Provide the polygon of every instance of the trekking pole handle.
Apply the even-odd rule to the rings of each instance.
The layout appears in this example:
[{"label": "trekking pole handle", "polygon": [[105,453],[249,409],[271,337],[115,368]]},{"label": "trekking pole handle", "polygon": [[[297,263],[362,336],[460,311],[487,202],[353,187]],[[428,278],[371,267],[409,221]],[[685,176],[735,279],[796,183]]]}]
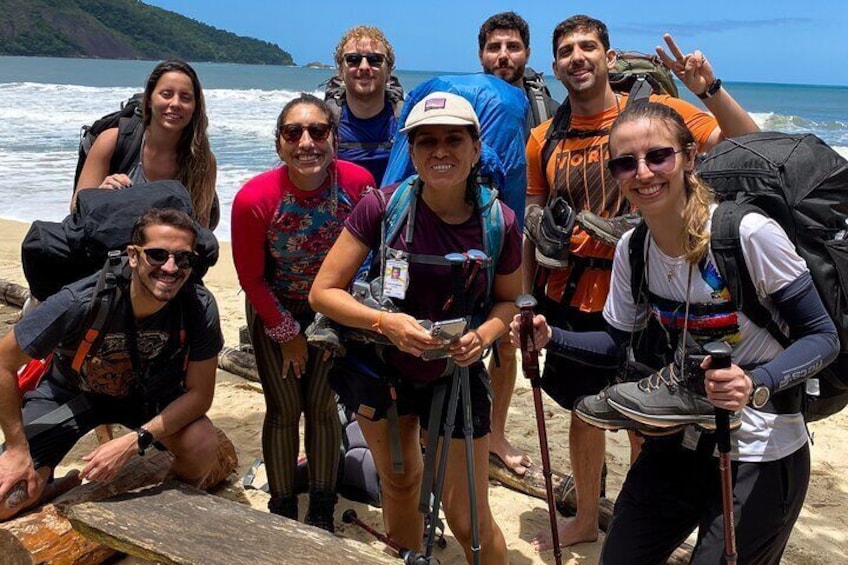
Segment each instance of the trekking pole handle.
[{"label": "trekking pole handle", "polygon": [[[710,342],[703,347],[705,351],[711,358],[710,369],[722,369],[731,367],[731,357],[732,349],[726,342]],[[729,453],[730,449],[730,440],[729,419],[730,413],[727,409],[716,408],[716,439],[719,452],[724,453]]]},{"label": "trekking pole handle", "polygon": [[520,326],[519,330],[522,355],[522,368],[526,376],[530,378],[532,386],[538,386],[540,377],[538,359],[539,353],[534,344],[533,351],[528,347],[533,338],[534,331],[533,324],[534,310],[537,305],[537,300],[531,295],[525,294],[519,296],[516,300],[516,305],[520,311]]}]

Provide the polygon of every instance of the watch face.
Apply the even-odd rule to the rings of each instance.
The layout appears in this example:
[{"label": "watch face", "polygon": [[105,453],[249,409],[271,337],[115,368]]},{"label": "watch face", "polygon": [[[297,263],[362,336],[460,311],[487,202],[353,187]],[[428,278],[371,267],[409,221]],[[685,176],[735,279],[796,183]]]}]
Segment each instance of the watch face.
[{"label": "watch face", "polygon": [[769,389],[764,386],[760,386],[755,389],[753,393],[752,401],[752,405],[756,408],[762,408],[768,402],[770,395]]}]

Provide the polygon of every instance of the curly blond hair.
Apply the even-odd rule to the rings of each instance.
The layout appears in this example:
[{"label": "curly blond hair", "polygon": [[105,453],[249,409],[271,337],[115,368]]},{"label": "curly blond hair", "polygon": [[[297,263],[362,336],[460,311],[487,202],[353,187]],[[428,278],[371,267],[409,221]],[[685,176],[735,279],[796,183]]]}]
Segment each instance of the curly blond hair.
[{"label": "curly blond hair", "polygon": [[359,25],[346,31],[337,45],[335,51],[335,61],[337,69],[341,69],[343,65],[344,48],[347,43],[352,40],[358,41],[366,38],[383,44],[388,65],[388,69],[393,69],[395,64],[395,57],[393,49],[390,43],[381,30],[374,26]]}]

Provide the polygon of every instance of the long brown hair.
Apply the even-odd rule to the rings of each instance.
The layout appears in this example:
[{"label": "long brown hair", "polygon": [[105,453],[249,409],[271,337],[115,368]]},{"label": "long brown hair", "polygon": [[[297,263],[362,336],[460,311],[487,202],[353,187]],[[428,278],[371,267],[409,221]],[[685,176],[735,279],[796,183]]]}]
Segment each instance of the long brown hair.
[{"label": "long brown hair", "polygon": [[189,190],[196,219],[204,226],[209,226],[211,209],[215,196],[216,175],[213,166],[213,158],[207,134],[208,122],[202,88],[196,73],[188,63],[180,60],[167,60],[158,64],[151,73],[147,80],[142,103],[142,116],[145,127],[149,127],[152,119],[151,98],[159,79],[167,72],[180,72],[189,77],[192,83],[195,107],[191,120],[183,131],[177,149],[177,179]]},{"label": "long brown hair", "polygon": [[[688,263],[697,263],[705,256],[709,248],[710,236],[707,226],[710,215],[710,207],[714,202],[714,195],[712,191],[694,171],[685,171],[684,176],[684,188],[687,199],[683,210],[683,227],[680,234],[683,245],[684,255]],[[690,152],[695,150],[696,144],[694,137],[681,115],[672,108],[664,104],[644,101],[637,101],[627,106],[615,120],[609,134],[611,146],[616,130],[624,123],[646,119],[661,127],[665,127],[682,149]]]}]

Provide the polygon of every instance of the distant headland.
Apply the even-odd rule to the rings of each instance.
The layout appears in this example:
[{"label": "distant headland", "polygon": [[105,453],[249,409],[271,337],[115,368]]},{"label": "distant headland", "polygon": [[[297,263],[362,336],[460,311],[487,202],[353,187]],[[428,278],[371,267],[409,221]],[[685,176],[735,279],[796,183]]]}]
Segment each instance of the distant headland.
[{"label": "distant headland", "polygon": [[291,54],[272,43],[242,36],[210,26],[170,11],[149,5],[137,0],[64,0],[60,2],[45,0],[3,0],[4,9],[0,15],[0,55],[42,56],[84,58],[160,60],[174,58],[198,62],[221,62],[246,64],[295,65]]}]

